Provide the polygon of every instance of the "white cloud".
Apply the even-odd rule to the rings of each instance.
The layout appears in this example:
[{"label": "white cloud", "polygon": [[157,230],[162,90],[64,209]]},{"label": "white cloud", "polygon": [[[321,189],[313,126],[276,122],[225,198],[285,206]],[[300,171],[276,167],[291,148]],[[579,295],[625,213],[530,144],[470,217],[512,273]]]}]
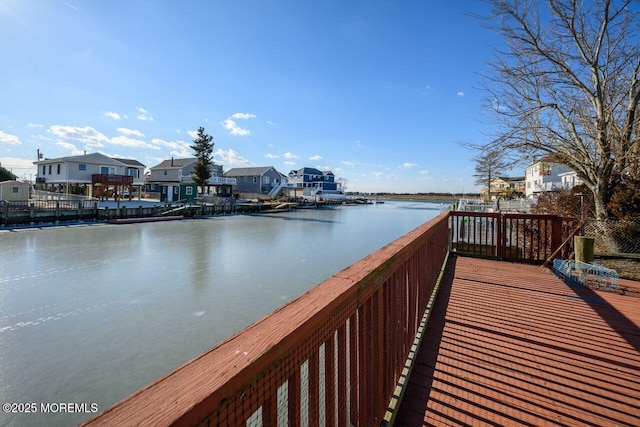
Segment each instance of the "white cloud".
[{"label": "white cloud", "polygon": [[430,174],[428,170],[423,170],[419,172],[421,173],[420,174],[424,180],[430,180],[434,179],[430,176]]},{"label": "white cloud", "polygon": [[251,166],[254,164],[252,162],[245,158],[235,151],[231,149],[225,150],[219,149],[214,152],[214,157],[218,160],[224,165],[228,167],[243,166]]},{"label": "white cloud", "polygon": [[131,147],[137,147],[144,148],[159,149],[159,148],[144,141],[136,139],[131,138],[127,136],[118,136],[110,139],[110,143],[114,145],[124,146]]},{"label": "white cloud", "polygon": [[229,132],[231,135],[246,136],[251,135],[251,131],[238,125],[234,119],[239,120],[246,120],[256,118],[256,114],[246,113],[235,113],[221,123]]},{"label": "white cloud", "polygon": [[18,136],[5,133],[2,131],[0,131],[0,143],[5,143],[11,145],[20,145],[21,141],[19,140]]},{"label": "white cloud", "polygon": [[115,120],[120,120],[121,118],[120,114],[113,112],[104,112],[105,116],[109,117]]},{"label": "white cloud", "polygon": [[[183,158],[192,157],[193,155],[188,143],[181,141],[166,141],[158,138],[154,138],[150,141],[154,149],[158,150],[163,147],[171,148],[170,155],[179,158]],[[167,159],[165,158],[160,158],[160,161]]]},{"label": "white cloud", "polygon": [[251,132],[247,129],[241,127],[234,121],[230,119],[227,119],[222,122],[222,124],[229,132],[232,135],[247,136],[251,134]]},{"label": "white cloud", "polygon": [[55,144],[58,146],[69,151],[71,155],[83,155],[84,151],[77,148],[74,144],[66,142],[60,141],[59,141]]},{"label": "white cloud", "polygon": [[417,164],[413,163],[411,163],[407,162],[403,164],[403,168],[408,169],[414,168],[418,166]]},{"label": "white cloud", "polygon": [[236,119],[247,119],[256,118],[256,115],[248,113],[233,113],[235,114],[231,115],[231,118]]},{"label": "white cloud", "polygon": [[137,109],[139,113],[137,117],[139,120],[148,121],[153,121],[154,119],[149,113],[148,111],[141,107],[138,107]]},{"label": "white cloud", "polygon": [[265,122],[267,125],[274,126],[275,126],[275,123],[271,121],[267,121]]},{"label": "white cloud", "polygon": [[308,159],[312,161],[317,161],[322,159],[323,157],[319,155],[315,155],[311,157]]},{"label": "white cloud", "polygon": [[197,130],[193,130],[195,131],[187,131],[188,135],[194,139],[196,139],[198,135],[198,134]]},{"label": "white cloud", "polygon": [[342,161],[340,162],[346,166],[355,166],[356,164],[355,162],[347,161]]},{"label": "white cloud", "polygon": [[296,162],[292,161],[285,161],[284,164],[289,166],[293,166],[296,165]]},{"label": "white cloud", "polygon": [[28,123],[28,127],[37,128],[41,128],[45,126],[43,124],[33,123]]},{"label": "white cloud", "polygon": [[464,92],[460,91],[458,91],[457,94],[458,97],[464,97]]},{"label": "white cloud", "polygon": [[276,159],[280,157],[279,155],[276,155],[269,153],[264,156],[271,159]]},{"label": "white cloud", "polygon": [[290,152],[286,152],[284,155],[285,158],[288,159],[299,159],[299,156],[296,155]]},{"label": "white cloud", "polygon": [[85,127],[65,126],[53,125],[47,131],[63,139],[76,140],[83,143],[88,147],[104,147],[104,143],[108,143],[109,139],[105,135],[91,127]]},{"label": "white cloud", "polygon": [[380,178],[384,176],[384,173],[382,172],[378,172],[374,171],[369,174],[375,178]]},{"label": "white cloud", "polygon": [[132,135],[140,137],[144,137],[144,134],[141,132],[137,130],[133,130],[125,128],[119,128],[116,130],[126,135]]},{"label": "white cloud", "polygon": [[155,138],[150,141],[155,147],[152,148],[157,149],[161,149],[158,147],[166,147],[171,148],[170,154],[176,157],[183,158],[188,157],[192,157],[193,154],[190,148],[189,143],[179,140],[180,141],[167,141],[160,139]]},{"label": "white cloud", "polygon": [[359,148],[363,148],[364,146],[361,142],[360,140],[357,140],[353,143]]}]

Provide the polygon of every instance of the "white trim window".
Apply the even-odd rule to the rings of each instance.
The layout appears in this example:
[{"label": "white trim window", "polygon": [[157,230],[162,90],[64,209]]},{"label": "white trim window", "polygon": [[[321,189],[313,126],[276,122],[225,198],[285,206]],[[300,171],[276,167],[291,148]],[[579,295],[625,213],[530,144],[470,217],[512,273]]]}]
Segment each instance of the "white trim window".
[{"label": "white trim window", "polygon": [[112,166],[101,166],[100,169],[100,173],[106,175],[115,175],[116,173],[116,168]]}]

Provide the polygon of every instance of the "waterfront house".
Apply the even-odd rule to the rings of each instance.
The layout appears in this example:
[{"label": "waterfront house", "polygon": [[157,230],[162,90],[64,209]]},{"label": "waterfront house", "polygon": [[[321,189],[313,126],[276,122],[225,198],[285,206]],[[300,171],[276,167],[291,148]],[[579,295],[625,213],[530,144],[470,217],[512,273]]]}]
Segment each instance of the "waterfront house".
[{"label": "waterfront house", "polygon": [[24,182],[13,180],[9,180],[0,182],[0,201],[27,201],[29,198],[31,184]]},{"label": "waterfront house", "polygon": [[303,197],[324,197],[339,196],[344,197],[340,183],[335,181],[335,175],[330,171],[320,171],[318,168],[304,167],[298,170],[293,170],[289,172],[287,190],[290,195],[298,196],[301,189]]},{"label": "waterfront house", "polygon": [[252,193],[264,195],[276,195],[286,182],[284,175],[279,172],[272,166],[267,166],[263,167],[233,168],[224,173],[225,177],[236,179],[236,191],[243,193]]},{"label": "waterfront house", "polygon": [[[197,158],[184,158],[176,159],[172,158],[163,161],[157,165],[152,167],[146,181],[145,190],[148,193],[157,193],[156,196],[162,201],[190,200],[197,196],[198,189],[193,179],[193,171],[197,162]],[[224,177],[222,165],[211,163],[211,176],[207,184],[207,193],[212,190],[217,195],[223,197],[229,197],[232,193],[232,188],[235,184],[235,180]]]},{"label": "waterfront house", "polygon": [[561,174],[571,172],[567,166],[543,160],[539,160],[525,169],[525,194],[527,198],[533,197],[541,192],[556,191],[563,188]]},{"label": "waterfront house", "polygon": [[39,160],[34,163],[37,169],[36,184],[39,189],[69,194],[77,194],[92,197],[99,197],[114,194],[133,194],[134,189],[139,190],[144,183],[144,165],[136,160],[128,159],[112,158],[100,153],[93,153],[81,155]]},{"label": "waterfront house", "polygon": [[[491,199],[495,200],[499,198],[513,198],[514,196],[521,197],[525,194],[525,176],[520,177],[498,177],[491,180],[490,187]],[[488,197],[489,188],[485,187],[481,189],[481,194],[484,200]]]}]

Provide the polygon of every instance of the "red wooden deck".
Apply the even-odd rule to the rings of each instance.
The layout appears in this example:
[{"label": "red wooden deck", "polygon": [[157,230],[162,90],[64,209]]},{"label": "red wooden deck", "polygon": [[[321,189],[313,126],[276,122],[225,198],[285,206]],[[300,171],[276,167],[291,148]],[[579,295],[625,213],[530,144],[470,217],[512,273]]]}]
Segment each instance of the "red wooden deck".
[{"label": "red wooden deck", "polygon": [[543,267],[461,257],[452,257],[396,421],[395,426],[507,425],[640,426],[640,298],[568,286]]}]

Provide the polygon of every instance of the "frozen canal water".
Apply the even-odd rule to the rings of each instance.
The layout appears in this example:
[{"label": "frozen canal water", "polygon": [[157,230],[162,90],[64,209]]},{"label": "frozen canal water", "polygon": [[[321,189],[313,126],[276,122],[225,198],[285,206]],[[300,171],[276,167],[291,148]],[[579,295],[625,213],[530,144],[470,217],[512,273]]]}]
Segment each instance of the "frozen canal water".
[{"label": "frozen canal water", "polygon": [[[242,215],[146,224],[74,226],[0,232],[0,403],[15,403],[12,409],[38,412],[23,414],[0,412],[0,425],[71,425],[79,423],[181,365],[337,272],[437,215],[439,204],[388,201],[382,205],[343,207],[268,215]],[[63,413],[65,403],[73,403],[76,413]]]}]

